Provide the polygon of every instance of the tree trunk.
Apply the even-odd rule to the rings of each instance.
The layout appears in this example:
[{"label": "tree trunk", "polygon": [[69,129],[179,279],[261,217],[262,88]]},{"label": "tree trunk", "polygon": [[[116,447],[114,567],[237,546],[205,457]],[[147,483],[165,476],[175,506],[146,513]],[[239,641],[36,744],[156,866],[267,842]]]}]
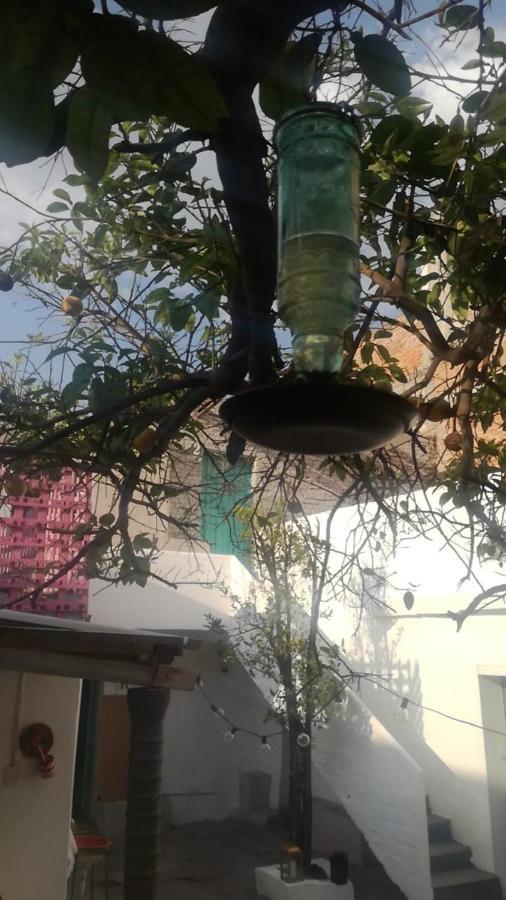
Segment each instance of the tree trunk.
[{"label": "tree trunk", "polygon": [[297,738],[304,731],[298,718],[289,717],[289,834],[290,840],[302,849],[303,855],[304,870],[306,874],[311,864],[312,850],[312,763],[311,744],[305,748],[298,747]]},{"label": "tree trunk", "polygon": [[[303,807],[302,811],[303,817],[303,840],[302,844],[304,872],[307,873],[311,864],[312,856],[312,744],[310,743],[308,747],[303,750],[303,766],[304,770],[303,785]],[[306,732],[311,735],[310,731]]]},{"label": "tree trunk", "polygon": [[131,721],[130,757],[128,779],[124,871],[125,883],[124,900],[155,900],[157,889],[160,850],[161,812],[160,794],[162,775],[163,749],[163,724],[170,698],[170,690],[151,688],[129,688],[128,693],[128,705]]},{"label": "tree trunk", "polygon": [[303,793],[304,785],[300,754],[300,749],[297,744],[297,738],[301,730],[299,720],[290,718],[289,724],[289,839],[302,848],[303,832]]}]

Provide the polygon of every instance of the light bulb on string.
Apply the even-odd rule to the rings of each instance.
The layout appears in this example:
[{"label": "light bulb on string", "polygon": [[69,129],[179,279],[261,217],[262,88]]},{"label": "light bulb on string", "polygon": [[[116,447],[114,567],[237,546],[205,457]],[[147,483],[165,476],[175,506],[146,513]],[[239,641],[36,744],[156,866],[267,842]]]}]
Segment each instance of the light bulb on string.
[{"label": "light bulb on string", "polygon": [[197,674],[195,684],[196,682],[196,686],[203,689],[204,683],[200,674]]},{"label": "light bulb on string", "polygon": [[263,736],[261,739],[260,752],[267,754],[271,753],[271,747],[267,740],[267,736]]},{"label": "light bulb on string", "polygon": [[305,749],[309,747],[311,743],[311,736],[303,732],[298,735],[296,740],[297,744],[301,749]]},{"label": "light bulb on string", "polygon": [[223,739],[225,743],[231,743],[234,739],[235,735],[237,731],[238,730],[236,726],[232,726],[230,729],[224,732]]},{"label": "light bulb on string", "polygon": [[211,709],[213,712],[215,717],[223,719],[225,716],[225,712],[223,708],[216,707],[214,704],[211,704]]},{"label": "light bulb on string", "polygon": [[337,710],[340,715],[345,715],[348,705],[349,699],[348,693],[344,687],[341,693],[337,699]]},{"label": "light bulb on string", "polygon": [[396,719],[403,722],[409,722],[409,712],[408,708],[409,704],[409,700],[407,697],[403,697],[401,701],[400,706],[398,710],[395,715]]}]

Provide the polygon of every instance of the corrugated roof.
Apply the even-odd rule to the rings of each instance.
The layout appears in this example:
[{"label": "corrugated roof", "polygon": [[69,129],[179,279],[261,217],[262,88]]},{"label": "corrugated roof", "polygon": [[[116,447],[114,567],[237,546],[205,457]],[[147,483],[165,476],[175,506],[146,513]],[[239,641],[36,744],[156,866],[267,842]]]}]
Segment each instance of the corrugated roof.
[{"label": "corrugated roof", "polygon": [[122,638],[130,640],[136,637],[143,637],[157,644],[163,643],[182,642],[188,650],[192,647],[186,647],[187,641],[201,640],[212,640],[212,634],[206,630],[184,629],[176,629],[172,631],[164,629],[128,629],[97,624],[74,619],[54,617],[14,611],[9,609],[0,610],[0,628],[12,628],[59,632],[83,633],[90,637],[104,635],[112,638],[116,636],[120,642]]}]

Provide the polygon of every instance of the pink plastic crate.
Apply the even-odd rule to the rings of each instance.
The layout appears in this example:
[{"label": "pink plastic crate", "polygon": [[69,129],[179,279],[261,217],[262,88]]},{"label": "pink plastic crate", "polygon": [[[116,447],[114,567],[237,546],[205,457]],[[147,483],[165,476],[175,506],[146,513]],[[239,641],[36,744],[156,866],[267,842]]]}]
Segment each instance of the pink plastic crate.
[{"label": "pink plastic crate", "polygon": [[[74,539],[74,528],[89,517],[91,506],[91,482],[78,477],[74,472],[68,470],[58,482],[32,480],[27,495],[21,498],[7,498],[0,521],[0,591],[7,595],[6,601],[12,609],[85,619],[87,615],[88,595],[88,580],[82,566],[78,564],[46,588],[33,600],[17,600],[44,582],[73,558],[84,543]],[[5,510],[10,507],[9,515],[5,516]]]}]

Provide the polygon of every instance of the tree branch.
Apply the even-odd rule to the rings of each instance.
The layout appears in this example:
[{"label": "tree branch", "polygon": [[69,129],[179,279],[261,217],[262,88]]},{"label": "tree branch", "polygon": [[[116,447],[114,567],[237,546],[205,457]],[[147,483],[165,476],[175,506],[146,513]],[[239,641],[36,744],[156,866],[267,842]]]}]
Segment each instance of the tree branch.
[{"label": "tree branch", "polygon": [[433,346],[436,353],[444,359],[448,359],[451,348],[436,323],[429,309],[423,306],[412,296],[403,292],[402,286],[373,269],[361,260],[360,267],[360,272],[382,288],[384,298],[390,298],[398,308],[421,321]]}]

